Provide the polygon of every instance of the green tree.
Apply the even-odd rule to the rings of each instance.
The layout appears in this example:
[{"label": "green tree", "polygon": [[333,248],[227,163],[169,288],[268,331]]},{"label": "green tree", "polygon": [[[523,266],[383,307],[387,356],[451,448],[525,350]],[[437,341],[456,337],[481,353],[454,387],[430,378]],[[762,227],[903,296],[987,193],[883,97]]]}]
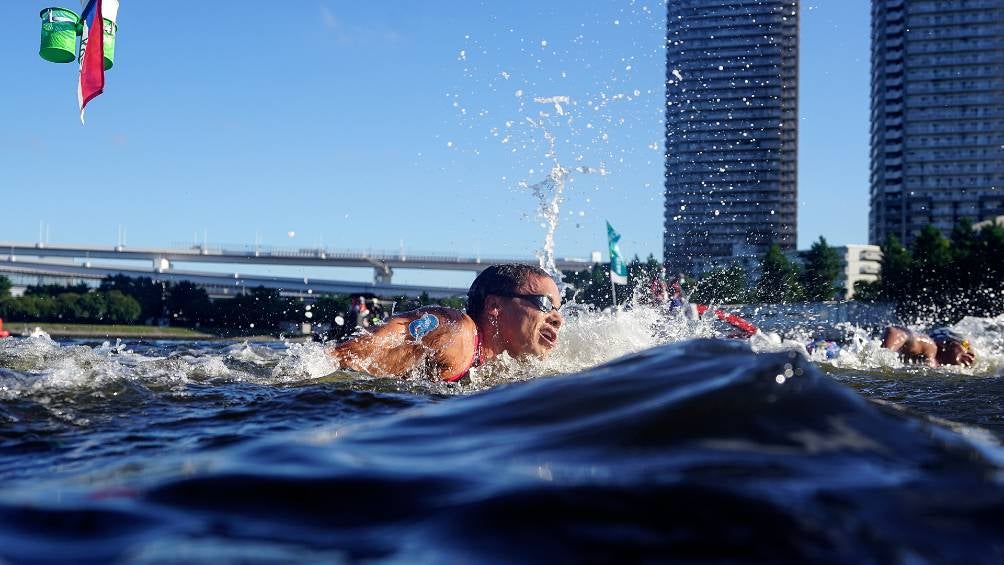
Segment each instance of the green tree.
[{"label": "green tree", "polygon": [[107,321],[111,323],[133,323],[138,320],[141,314],[141,308],[138,302],[133,298],[125,295],[119,291],[112,290],[104,293]]},{"label": "green tree", "polygon": [[882,253],[880,283],[880,290],[881,298],[893,302],[899,302],[904,299],[910,294],[911,282],[911,272],[913,265],[913,260],[909,252],[894,235],[889,235],[886,241],[882,246]]},{"label": "green tree", "polygon": [[[74,292],[65,292],[55,297],[56,307],[56,316],[60,319],[67,322],[73,322],[86,319],[80,300],[81,295]],[[37,296],[50,296],[46,294],[34,295]]]},{"label": "green tree", "polygon": [[747,271],[738,265],[731,266],[714,269],[704,274],[694,285],[690,298],[690,302],[701,303],[738,304],[748,302],[750,298],[750,294],[747,284]]},{"label": "green tree", "polygon": [[798,267],[787,258],[777,244],[773,244],[768,250],[761,263],[761,274],[755,290],[755,296],[760,302],[771,303],[785,303],[796,302],[804,299],[804,290],[800,281],[800,273]]},{"label": "green tree", "polygon": [[350,306],[350,298],[346,295],[334,294],[324,295],[317,298],[311,310],[314,314],[313,320],[319,322],[329,323],[333,324],[336,317],[340,315],[344,317]]},{"label": "green tree", "polygon": [[438,303],[442,306],[459,310],[465,310],[467,301],[465,297],[455,296],[457,297],[449,297],[443,298],[438,300]]},{"label": "green tree", "polygon": [[840,289],[835,284],[841,268],[841,259],[839,253],[833,248],[828,245],[824,237],[820,236],[819,240],[813,244],[805,256],[805,264],[802,276],[802,282],[805,292],[805,299],[811,301],[825,301],[832,300]]},{"label": "green tree", "polygon": [[176,323],[182,325],[194,325],[204,323],[210,319],[212,312],[212,306],[207,292],[202,288],[188,281],[182,281],[173,284],[168,288],[165,303],[169,318],[172,324]]},{"label": "green tree", "polygon": [[854,284],[854,292],[853,299],[860,302],[876,302],[881,300],[881,281],[876,281],[857,280]]},{"label": "green tree", "polygon": [[54,298],[47,296],[24,296],[4,301],[8,308],[7,315],[11,321],[54,321],[58,320],[58,307]]},{"label": "green tree", "polygon": [[[966,315],[995,316],[1004,313],[1004,302],[1001,298],[1001,290],[1004,286],[1004,226],[992,225],[973,232],[971,221],[963,219],[952,229],[950,241],[934,226],[927,226],[918,234],[911,251],[907,251],[894,237],[890,237],[883,246],[882,272],[877,285],[877,299],[895,302],[898,315],[905,320],[922,319],[927,322],[940,323],[951,323]],[[866,292],[856,298],[866,300],[873,297]]]},{"label": "green tree", "polygon": [[952,255],[949,241],[936,226],[930,224],[923,227],[914,241],[911,251],[913,265],[910,273],[908,289],[908,298],[904,303],[908,311],[914,316],[918,315],[942,324],[949,318],[954,317],[956,289],[951,280]]},{"label": "green tree", "polygon": [[0,300],[11,296],[11,292],[12,284],[9,278],[5,277],[7,276],[0,275]]},{"label": "green tree", "polygon": [[966,303],[972,311],[960,313],[981,316],[996,316],[1004,313],[1004,253],[1004,226],[996,224],[981,228],[977,233],[975,243],[969,263],[971,271],[959,277],[960,281],[965,280],[971,290]]},{"label": "green tree", "polygon": [[40,285],[31,285],[26,287],[24,295],[37,295],[55,297],[65,293],[85,294],[92,289],[85,283],[82,282],[75,285],[60,285],[56,284]]},{"label": "green tree", "polygon": [[107,304],[104,298],[104,293],[94,292],[90,292],[81,295],[77,303],[80,313],[81,319],[91,321],[104,321],[107,311]]},{"label": "green tree", "polygon": [[107,276],[101,283],[100,290],[104,291],[117,290],[128,296],[133,297],[141,305],[141,319],[145,321],[162,317],[164,306],[165,285],[146,277],[128,277],[123,275]]},{"label": "green tree", "polygon": [[[574,287],[563,298],[563,302],[569,302],[573,301],[579,304],[589,304],[601,310],[612,306],[611,287],[609,275],[609,264],[594,264],[590,268],[577,272],[564,274],[564,281]],[[626,291],[625,287],[621,286],[618,292],[618,302],[623,302]]]}]

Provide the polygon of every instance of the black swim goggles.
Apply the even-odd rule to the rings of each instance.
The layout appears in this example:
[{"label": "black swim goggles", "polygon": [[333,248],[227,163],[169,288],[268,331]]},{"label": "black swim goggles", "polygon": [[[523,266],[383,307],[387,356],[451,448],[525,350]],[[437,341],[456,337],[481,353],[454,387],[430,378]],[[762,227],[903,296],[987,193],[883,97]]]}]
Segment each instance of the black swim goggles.
[{"label": "black swim goggles", "polygon": [[504,297],[519,298],[532,303],[537,309],[546,314],[558,309],[558,307],[553,304],[551,297],[547,295],[531,294],[524,294],[497,292],[492,292],[491,294]]}]

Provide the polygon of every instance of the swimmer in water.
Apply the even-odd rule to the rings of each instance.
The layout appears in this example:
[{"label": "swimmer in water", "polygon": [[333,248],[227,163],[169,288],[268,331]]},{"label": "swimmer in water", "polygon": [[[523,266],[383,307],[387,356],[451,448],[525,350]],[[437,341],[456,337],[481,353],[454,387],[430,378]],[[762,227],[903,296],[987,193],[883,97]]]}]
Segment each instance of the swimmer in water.
[{"label": "swimmer in water", "polygon": [[975,354],[970,345],[969,341],[959,334],[947,328],[938,328],[932,331],[927,335],[898,326],[890,326],[885,329],[882,336],[883,341],[882,347],[899,352],[902,358],[908,361],[923,362],[932,367],[937,367],[943,365],[960,365],[969,366],[973,363]]},{"label": "swimmer in water", "polygon": [[404,377],[416,372],[431,374],[445,381],[457,381],[467,375],[471,367],[478,366],[504,352],[515,358],[531,356],[542,357],[548,354],[556,344],[563,318],[559,310],[560,298],[556,284],[546,272],[539,268],[520,264],[492,265],[480,273],[469,288],[466,312],[444,307],[424,307],[392,317],[384,324],[358,337],[329,349],[328,353],[338,361],[340,367],[375,375]]}]

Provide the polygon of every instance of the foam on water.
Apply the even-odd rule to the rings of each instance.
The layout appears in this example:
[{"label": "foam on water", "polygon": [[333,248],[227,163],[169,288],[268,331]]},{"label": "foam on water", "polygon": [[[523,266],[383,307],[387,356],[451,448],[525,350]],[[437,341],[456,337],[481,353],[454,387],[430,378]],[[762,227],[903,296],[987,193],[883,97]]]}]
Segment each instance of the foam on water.
[{"label": "foam on water", "polygon": [[[182,390],[191,383],[243,382],[267,385],[290,385],[333,375],[339,367],[326,352],[326,346],[318,343],[287,343],[278,348],[244,342],[209,350],[179,348],[164,357],[137,352],[129,342],[104,343],[100,346],[61,345],[42,333],[33,337],[0,339],[0,398],[8,399],[81,389],[96,390],[118,383],[129,383],[154,390]],[[639,352],[659,345],[717,335],[713,321],[685,318],[648,305],[603,312],[570,302],[562,308],[565,318],[556,349],[545,359],[517,360],[504,356],[483,367],[473,369],[470,382],[463,385],[437,383],[430,379],[411,379],[404,387],[414,386],[444,394],[471,393],[506,383],[542,376],[579,372],[629,354]],[[897,354],[882,348],[878,336],[846,324],[842,328],[848,337],[832,359],[821,348],[810,352],[805,349],[813,336],[807,331],[792,330],[783,337],[775,333],[757,333],[748,342],[753,352],[796,352],[821,365],[840,369],[904,375],[927,371],[976,376],[1004,376],[1004,315],[996,318],[965,318],[952,328],[969,338],[978,354],[974,367],[946,367],[935,369],[904,363]]]}]

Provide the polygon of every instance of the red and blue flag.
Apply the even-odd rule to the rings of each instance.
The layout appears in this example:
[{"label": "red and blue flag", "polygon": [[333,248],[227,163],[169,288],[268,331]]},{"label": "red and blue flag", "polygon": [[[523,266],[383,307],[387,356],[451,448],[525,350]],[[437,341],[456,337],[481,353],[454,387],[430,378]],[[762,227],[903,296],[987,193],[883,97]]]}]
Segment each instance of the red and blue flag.
[{"label": "red and blue flag", "polygon": [[88,0],[84,7],[81,19],[84,25],[81,41],[80,73],[78,87],[78,102],[80,109],[81,122],[84,122],[84,109],[88,102],[103,92],[105,81],[103,56],[104,52],[102,6],[102,0]]}]

